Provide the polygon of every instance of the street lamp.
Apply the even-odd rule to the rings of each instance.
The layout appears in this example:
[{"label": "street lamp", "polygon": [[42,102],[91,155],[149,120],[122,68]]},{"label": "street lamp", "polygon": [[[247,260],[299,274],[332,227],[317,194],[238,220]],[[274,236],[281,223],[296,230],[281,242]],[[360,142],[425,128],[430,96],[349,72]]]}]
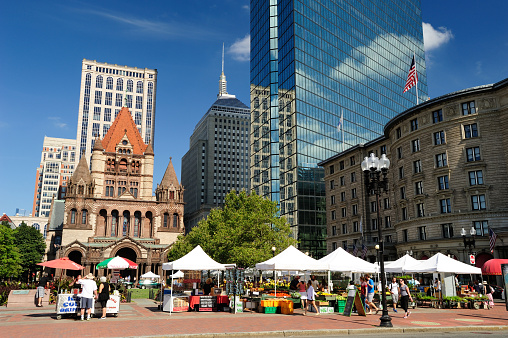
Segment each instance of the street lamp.
[{"label": "street lamp", "polygon": [[469,249],[470,254],[475,247],[475,241],[476,229],[473,227],[471,227],[470,231],[471,239],[470,239],[466,237],[466,231],[463,227],[461,230],[461,234],[463,238],[464,246],[464,248],[468,247]]},{"label": "street lamp", "polygon": [[380,205],[380,195],[384,192],[388,191],[388,181],[387,174],[390,163],[389,159],[383,153],[380,159],[371,152],[370,157],[365,157],[361,164],[361,168],[365,175],[365,181],[367,193],[373,192],[376,197],[377,223],[378,227],[379,254],[382,294],[382,315],[380,319],[380,327],[392,327],[391,318],[388,313],[386,298],[386,279],[384,265],[384,243],[381,226]]},{"label": "street lamp", "polygon": [[[272,253],[272,257],[274,257],[276,249],[276,247],[274,246],[271,247]],[[273,276],[273,277],[275,285],[276,285],[277,281],[276,280],[276,272],[274,269]]]}]

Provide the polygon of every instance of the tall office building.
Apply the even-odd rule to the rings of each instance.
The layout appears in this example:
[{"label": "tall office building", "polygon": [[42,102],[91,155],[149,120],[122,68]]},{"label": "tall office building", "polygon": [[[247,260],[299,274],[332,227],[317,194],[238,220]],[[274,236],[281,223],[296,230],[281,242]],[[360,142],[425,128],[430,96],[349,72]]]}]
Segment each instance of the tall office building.
[{"label": "tall office building", "polygon": [[190,149],[182,159],[182,184],[185,188],[184,202],[186,202],[184,220],[186,231],[197,225],[200,220],[206,218],[212,208],[222,206],[226,195],[233,189],[237,191],[244,189],[249,190],[249,139],[250,109],[233,95],[227,93],[226,78],[222,70],[219,83],[219,92],[217,99],[196,126],[190,140]]},{"label": "tall office building", "polygon": [[145,143],[153,145],[155,125],[155,102],[157,79],[157,70],[152,69],[122,66],[83,59],[80,94],[77,136],[79,151],[79,157],[84,152],[89,163],[95,137],[105,136],[124,104],[130,109],[134,121]]},{"label": "tall office building", "polygon": [[52,199],[63,199],[66,193],[67,183],[74,171],[77,160],[76,140],[72,139],[53,138],[44,136],[44,139],[40,165],[37,169],[32,214],[35,217],[45,217],[49,216]]},{"label": "tall office building", "polygon": [[[294,236],[299,240],[299,247],[317,258],[326,253],[325,239],[326,231],[324,173],[317,163],[351,146],[371,140],[382,135],[383,127],[389,120],[416,103],[415,87],[403,94],[404,87],[413,55],[415,53],[418,76],[418,95],[421,101],[427,99],[427,91],[420,0],[412,0],[397,2],[389,0],[342,1],[326,0],[251,0],[251,184],[255,191],[280,203],[281,215],[286,216],[292,227]],[[340,133],[336,129],[342,115],[343,121]]]}]

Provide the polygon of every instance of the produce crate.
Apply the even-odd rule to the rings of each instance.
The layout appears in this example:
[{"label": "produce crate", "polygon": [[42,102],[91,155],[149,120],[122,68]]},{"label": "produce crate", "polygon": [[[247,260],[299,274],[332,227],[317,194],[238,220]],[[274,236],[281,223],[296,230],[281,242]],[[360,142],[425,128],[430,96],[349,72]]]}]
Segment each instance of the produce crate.
[{"label": "produce crate", "polygon": [[319,313],[333,313],[334,311],[333,312],[333,307],[323,306],[319,306]]},{"label": "produce crate", "polygon": [[284,314],[293,314],[294,312],[292,307],[282,307],[281,309],[281,313]]},{"label": "produce crate", "polygon": [[329,304],[329,302],[327,301],[316,301],[316,305],[321,306],[328,306]]},{"label": "produce crate", "polygon": [[264,307],[264,313],[274,314],[277,313],[277,307]]},{"label": "produce crate", "polygon": [[339,313],[343,313],[345,308],[345,306],[337,306],[337,312]]}]

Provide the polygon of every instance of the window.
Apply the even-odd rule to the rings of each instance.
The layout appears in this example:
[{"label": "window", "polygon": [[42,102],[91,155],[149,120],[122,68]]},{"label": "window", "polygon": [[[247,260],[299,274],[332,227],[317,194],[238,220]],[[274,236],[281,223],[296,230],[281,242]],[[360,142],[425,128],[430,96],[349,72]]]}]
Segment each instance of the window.
[{"label": "window", "polygon": [[163,227],[167,228],[168,227],[169,215],[168,213],[164,213]]},{"label": "window", "polygon": [[331,195],[331,205],[334,205],[336,203],[335,199],[335,195]]},{"label": "window", "polygon": [[443,121],[443,116],[441,108],[440,110],[435,111],[431,114],[433,114],[433,123],[437,123]]},{"label": "window", "polygon": [[347,216],[347,213],[346,208],[343,208],[342,207],[341,212],[343,218]]},{"label": "window", "polygon": [[[123,103],[122,105],[122,98],[123,98],[122,94],[118,93],[116,94],[115,105],[117,107],[122,107]],[[116,116],[115,117],[116,119]]]},{"label": "window", "polygon": [[442,154],[438,154],[435,156],[436,162],[436,167],[438,168],[447,166],[447,157],[446,153],[440,153]]},{"label": "window", "polygon": [[332,242],[332,251],[335,251],[337,248],[337,242]]},{"label": "window", "polygon": [[406,193],[404,185],[403,187],[400,187],[400,197],[401,199],[405,199],[406,197]]},{"label": "window", "polygon": [[372,218],[374,219],[371,219],[372,230],[377,230],[378,228],[378,222],[377,218]]},{"label": "window", "polygon": [[345,251],[346,249],[347,251],[348,247],[347,241],[342,241],[342,247]]},{"label": "window", "polygon": [[337,211],[333,210],[331,212],[331,219],[334,220],[336,219],[336,212]]},{"label": "window", "polygon": [[389,216],[385,216],[385,226],[386,228],[390,228],[391,226],[391,217]]},{"label": "window", "polygon": [[132,80],[128,80],[127,83],[127,92],[133,92],[133,82]]},{"label": "window", "polygon": [[353,224],[353,232],[357,232],[361,231],[359,229],[359,223],[356,221],[354,221]]},{"label": "window", "polygon": [[76,224],[76,209],[72,209],[71,211],[71,215],[70,222],[72,224]]},{"label": "window", "polygon": [[337,235],[337,231],[336,226],[332,226],[332,236],[333,236]]},{"label": "window", "polygon": [[138,81],[137,84],[136,94],[137,93],[142,94],[143,92],[143,83],[142,81]]},{"label": "window", "polygon": [[418,227],[419,239],[420,240],[426,240],[426,227],[424,226],[420,226],[422,227]]},{"label": "window", "polygon": [[486,202],[485,195],[483,194],[479,195],[472,195],[471,198],[472,206],[472,210],[486,210]]},{"label": "window", "polygon": [[423,217],[425,216],[424,209],[424,204],[422,203],[418,203],[417,205],[416,203],[417,217]]},{"label": "window", "polygon": [[174,213],[176,214],[173,214],[173,228],[178,228],[179,224],[179,219],[178,214]]},{"label": "window", "polygon": [[473,101],[468,102],[462,103],[462,111],[463,115],[468,115],[476,113],[475,106],[475,102]]},{"label": "window", "polygon": [[402,159],[403,156],[402,147],[398,147],[397,150],[397,155],[398,159]]},{"label": "window", "polygon": [[96,88],[102,88],[103,84],[103,77],[100,75],[96,77]]},{"label": "window", "polygon": [[341,177],[340,178],[340,186],[344,186],[345,184],[345,177],[343,176]]},{"label": "window", "polygon": [[[104,121],[107,122],[111,122],[111,108],[105,108],[104,111]],[[102,135],[105,136],[105,135],[106,134]]]},{"label": "window", "polygon": [[453,238],[453,227],[451,223],[446,223],[448,224],[442,224],[442,230],[443,238]]},{"label": "window", "polygon": [[142,96],[136,96],[136,100],[135,109],[142,109]]},{"label": "window", "polygon": [[84,209],[82,211],[82,222],[80,223],[84,224],[87,224],[87,211],[88,210]]},{"label": "window", "polygon": [[483,179],[483,174],[482,170],[478,170],[476,171],[470,171],[469,174],[469,181],[471,186],[484,184]]},{"label": "window", "polygon": [[347,224],[342,224],[342,234],[347,234]]},{"label": "window", "polygon": [[399,139],[401,138],[401,129],[400,127],[396,129],[396,138]]},{"label": "window", "polygon": [[407,209],[406,207],[402,207],[401,210],[402,221],[403,220],[408,220],[408,216]]},{"label": "window", "polygon": [[341,192],[341,196],[340,194],[341,198],[341,202],[345,202],[346,198],[346,196],[345,192]]},{"label": "window", "polygon": [[375,201],[371,201],[370,204],[370,211],[372,212],[376,212],[377,210],[377,202]]},{"label": "window", "polygon": [[478,130],[477,125],[475,122],[474,124],[464,125],[464,136],[466,139],[469,138],[473,138],[478,137]]},{"label": "window", "polygon": [[413,162],[413,166],[414,172],[415,174],[423,172],[422,171],[422,169],[421,160],[417,160]]},{"label": "window", "polygon": [[412,152],[416,152],[420,151],[420,143],[419,139],[416,139],[412,141],[411,140]]},{"label": "window", "polygon": [[432,135],[434,135],[434,145],[438,145],[445,144],[445,136],[444,131],[438,131],[440,132],[436,132]]},{"label": "window", "polygon": [[413,131],[419,130],[418,129],[418,120],[416,119],[414,119],[410,121],[411,127],[410,126],[412,132]]},{"label": "window", "polygon": [[479,236],[488,236],[488,221],[474,221],[473,224],[473,226],[476,230],[476,235]]},{"label": "window", "polygon": [[399,177],[401,180],[404,176],[404,170],[402,165],[400,168],[399,166]]},{"label": "window", "polygon": [[392,235],[386,235],[385,238],[385,242],[390,243],[392,242]]},{"label": "window", "polygon": [[386,145],[382,145],[381,147],[380,145],[380,154],[383,155],[381,154],[386,154]]},{"label": "window", "polygon": [[329,168],[329,174],[334,174],[334,165],[330,165]]},{"label": "window", "polygon": [[333,190],[335,185],[334,182],[334,180],[330,180],[330,190]]},{"label": "window", "polygon": [[415,182],[415,195],[422,195],[424,193],[423,190],[423,183],[422,181],[419,181]]},{"label": "window", "polygon": [[402,236],[403,238],[402,237],[403,242],[408,242],[408,230],[406,229],[402,231]]},{"label": "window", "polygon": [[441,199],[440,202],[440,212],[443,214],[447,213],[451,213],[451,199],[449,198],[445,199]]},{"label": "window", "polygon": [[116,90],[119,91],[123,91],[123,79],[119,78],[118,80],[117,78]]},{"label": "window", "polygon": [[352,198],[357,198],[357,195],[356,188],[354,188],[351,190],[351,194]]},{"label": "window", "polygon": [[344,170],[344,167],[345,169],[344,161],[340,161],[339,164],[339,170]]},{"label": "window", "polygon": [[352,215],[356,216],[358,213],[358,206],[359,205],[355,204],[353,205],[352,206]]},{"label": "window", "polygon": [[446,175],[438,177],[438,189],[441,190],[449,189],[449,182],[448,175]]},{"label": "window", "polygon": [[389,198],[384,198],[384,208],[385,210],[390,208],[390,205]]},{"label": "window", "polygon": [[351,181],[352,183],[356,182],[356,174],[357,173],[353,172],[351,174]]},{"label": "window", "polygon": [[352,156],[350,158],[350,164],[351,166],[355,165],[355,158],[356,157]]},{"label": "window", "polygon": [[467,148],[466,150],[467,162],[470,162],[477,161],[481,160],[480,149],[479,147],[473,147],[471,148]]}]

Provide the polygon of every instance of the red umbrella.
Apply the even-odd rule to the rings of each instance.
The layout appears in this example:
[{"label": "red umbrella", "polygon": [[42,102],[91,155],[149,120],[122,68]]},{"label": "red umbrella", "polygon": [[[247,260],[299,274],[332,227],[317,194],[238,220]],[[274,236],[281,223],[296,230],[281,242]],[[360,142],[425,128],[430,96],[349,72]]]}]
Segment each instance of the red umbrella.
[{"label": "red umbrella", "polygon": [[491,259],[486,262],[485,262],[481,268],[482,272],[482,275],[502,275],[501,268],[501,264],[508,264],[508,259]]},{"label": "red umbrella", "polygon": [[45,262],[36,264],[43,266],[51,268],[55,268],[71,270],[80,270],[84,269],[84,267],[74,262],[67,257],[62,258]]}]

